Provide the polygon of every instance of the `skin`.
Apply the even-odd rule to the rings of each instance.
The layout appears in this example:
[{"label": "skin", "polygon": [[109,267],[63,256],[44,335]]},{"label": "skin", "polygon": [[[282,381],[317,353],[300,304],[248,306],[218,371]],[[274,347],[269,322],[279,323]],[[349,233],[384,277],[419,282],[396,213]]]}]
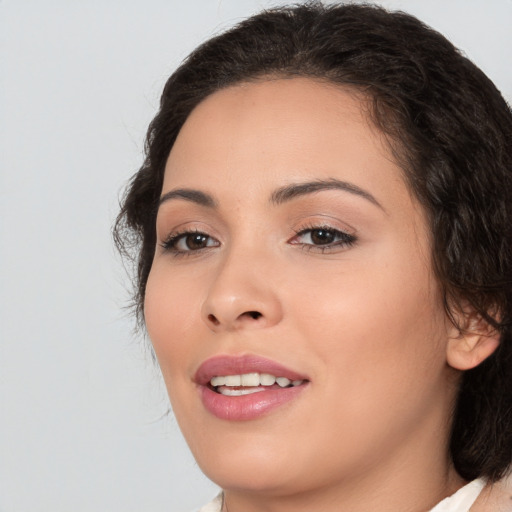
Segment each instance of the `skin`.
[{"label": "skin", "polygon": [[[462,336],[448,320],[443,307],[440,290],[432,270],[429,231],[424,213],[410,192],[384,140],[364,114],[364,99],[349,90],[303,78],[262,80],[230,87],[212,94],[195,109],[185,123],[167,160],[162,195],[183,188],[198,190],[214,198],[215,207],[178,197],[162,202],[157,217],[158,242],[146,290],[145,313],[147,329],[160,364],[177,420],[202,471],[224,489],[228,512],[369,511],[424,512],[464,484],[449,462],[447,446],[451,414],[461,370],[478,364],[496,346],[478,336]],[[201,363],[213,356],[247,354],[264,356],[308,376],[310,383],[296,399],[252,421],[228,421],[215,417],[203,407],[193,376]],[[277,203],[270,200],[277,189],[293,184],[334,179],[353,184],[375,200],[341,189],[314,191]],[[347,233],[356,239],[352,244],[317,245],[306,230],[316,226]],[[170,236],[189,231],[207,234],[207,247],[187,246],[184,236],[171,249],[161,247]]]}]

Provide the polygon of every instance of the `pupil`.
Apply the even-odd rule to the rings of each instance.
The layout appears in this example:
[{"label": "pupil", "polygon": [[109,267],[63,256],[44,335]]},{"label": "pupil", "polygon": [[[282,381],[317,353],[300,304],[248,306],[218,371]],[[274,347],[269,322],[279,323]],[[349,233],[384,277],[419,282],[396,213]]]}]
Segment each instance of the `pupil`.
[{"label": "pupil", "polygon": [[202,248],[206,246],[207,238],[207,236],[203,234],[191,234],[186,237],[186,244],[189,249],[198,249]]},{"label": "pupil", "polygon": [[332,242],[334,239],[334,234],[330,231],[325,230],[321,229],[316,229],[318,230],[313,230],[311,233],[311,238],[314,243],[318,245],[328,244]]}]

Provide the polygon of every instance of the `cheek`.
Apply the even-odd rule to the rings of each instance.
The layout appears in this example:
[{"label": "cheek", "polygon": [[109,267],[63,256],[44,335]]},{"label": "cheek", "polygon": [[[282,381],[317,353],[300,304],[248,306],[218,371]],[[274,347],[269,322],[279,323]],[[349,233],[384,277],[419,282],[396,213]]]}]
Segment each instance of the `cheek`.
[{"label": "cheek", "polygon": [[187,337],[198,328],[199,293],[196,280],[186,278],[186,282],[163,265],[155,264],[152,269],[148,278],[145,297],[144,309],[146,328],[158,359],[166,382],[175,375],[174,368],[183,367],[184,362],[188,362],[187,353],[194,348],[187,342]]},{"label": "cheek", "polygon": [[[345,450],[347,457],[359,455],[344,444],[346,439],[352,439],[360,451],[365,446],[377,451],[404,437],[416,428],[426,414],[436,409],[440,398],[445,392],[445,357],[446,325],[442,303],[426,271],[419,277],[419,267],[413,272],[397,266],[390,277],[390,272],[347,272],[322,281],[322,287],[310,280],[308,297],[297,300],[294,316],[299,322],[298,333],[309,343],[299,344],[297,348],[308,347],[309,353],[305,350],[302,357],[312,359],[311,351],[320,363],[320,370],[314,377],[314,381],[323,392],[315,405],[317,411],[308,418],[310,430],[321,429],[335,440],[341,431],[345,437],[339,440],[339,450]],[[331,419],[326,426],[325,417]]]},{"label": "cheek", "polygon": [[415,264],[383,258],[374,261],[369,265],[351,264],[341,273],[331,273],[323,278],[318,273],[313,277],[305,276],[308,295],[297,302],[294,317],[300,320],[300,330],[311,343],[324,362],[329,382],[343,383],[346,389],[350,387],[359,395],[364,388],[381,396],[380,389],[400,393],[406,381],[413,387],[428,386],[430,372],[441,372],[445,366],[445,347],[447,336],[446,318],[441,298],[434,280],[427,268],[415,257]]}]

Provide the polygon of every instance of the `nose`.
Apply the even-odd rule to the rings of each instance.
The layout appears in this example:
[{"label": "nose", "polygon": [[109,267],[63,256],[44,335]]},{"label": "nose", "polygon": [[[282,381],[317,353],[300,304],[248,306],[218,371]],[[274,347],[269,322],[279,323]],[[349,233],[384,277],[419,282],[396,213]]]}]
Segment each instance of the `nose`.
[{"label": "nose", "polygon": [[247,255],[230,256],[217,268],[214,278],[210,284],[206,298],[203,303],[201,312],[203,320],[213,332],[234,331],[245,329],[256,329],[270,327],[279,323],[282,318],[282,305],[278,296],[276,285],[273,281],[267,265],[253,257],[247,257]]}]

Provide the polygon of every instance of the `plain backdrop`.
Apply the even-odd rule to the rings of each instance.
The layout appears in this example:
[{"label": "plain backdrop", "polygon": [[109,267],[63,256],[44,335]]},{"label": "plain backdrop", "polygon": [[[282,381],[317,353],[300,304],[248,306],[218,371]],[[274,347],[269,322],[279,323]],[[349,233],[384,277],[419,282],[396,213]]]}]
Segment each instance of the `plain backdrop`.
[{"label": "plain backdrop", "polygon": [[[283,2],[247,0],[0,0],[0,209],[1,242],[0,263],[1,310],[0,327],[0,512],[187,512],[195,509],[216,494],[216,487],[202,476],[186,447],[172,415],[166,416],[168,400],[144,339],[132,335],[133,321],[126,309],[128,280],[111,244],[110,231],[123,185],[142,162],[144,132],[157,107],[159,95],[167,76],[198,43],[260,9]],[[492,78],[508,99],[512,100],[512,0],[388,0],[381,4],[411,12],[444,33]]]}]

